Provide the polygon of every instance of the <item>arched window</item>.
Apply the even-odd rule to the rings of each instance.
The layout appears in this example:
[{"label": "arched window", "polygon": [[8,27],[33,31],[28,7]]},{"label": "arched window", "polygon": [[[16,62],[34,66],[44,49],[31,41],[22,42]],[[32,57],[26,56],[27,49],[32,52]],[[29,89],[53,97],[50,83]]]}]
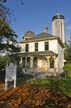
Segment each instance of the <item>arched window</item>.
[{"label": "arched window", "polygon": [[50,64],[50,68],[54,68],[54,58],[52,57],[49,58]]}]

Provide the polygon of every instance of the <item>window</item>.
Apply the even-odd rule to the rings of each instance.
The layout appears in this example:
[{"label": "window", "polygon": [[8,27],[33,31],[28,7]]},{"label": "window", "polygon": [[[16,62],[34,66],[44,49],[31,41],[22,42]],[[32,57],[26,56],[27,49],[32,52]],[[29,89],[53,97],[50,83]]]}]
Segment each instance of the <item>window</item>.
[{"label": "window", "polygon": [[35,51],[38,51],[38,43],[35,43]]},{"label": "window", "polygon": [[49,60],[50,62],[50,68],[54,68],[54,58],[52,57],[51,56]]},{"label": "window", "polygon": [[45,42],[45,51],[49,50],[49,43],[47,42]]},{"label": "window", "polygon": [[24,69],[25,67],[25,57],[23,57],[22,60],[22,65]]},{"label": "window", "polygon": [[27,68],[30,68],[30,57],[27,57]]},{"label": "window", "polygon": [[37,57],[34,57],[33,62],[33,67],[36,68],[37,68]]},{"label": "window", "polygon": [[26,52],[28,52],[29,44],[26,44],[25,49]]}]

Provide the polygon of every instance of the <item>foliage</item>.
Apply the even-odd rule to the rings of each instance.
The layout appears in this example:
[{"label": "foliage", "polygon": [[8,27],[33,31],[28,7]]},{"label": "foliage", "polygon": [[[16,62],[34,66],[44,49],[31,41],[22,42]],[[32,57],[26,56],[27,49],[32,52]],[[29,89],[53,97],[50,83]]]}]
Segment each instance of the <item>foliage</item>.
[{"label": "foliage", "polygon": [[4,71],[6,66],[6,64],[10,62],[10,58],[7,56],[0,56],[0,72]]},{"label": "foliage", "polygon": [[71,80],[69,79],[59,79],[55,78],[47,79],[49,78],[45,79],[38,79],[31,81],[30,81],[27,83],[33,85],[37,86],[41,86],[50,88],[50,90],[52,90],[56,92],[62,92],[66,95],[70,96],[71,94]]},{"label": "foliage", "polygon": [[[10,25],[7,23],[5,19],[0,19],[0,49],[4,49],[4,48],[8,50],[11,49],[13,50],[15,46],[14,44],[18,41],[16,41],[17,36],[15,32],[11,29]],[[5,39],[6,42],[4,42]]]},{"label": "foliage", "polygon": [[5,6],[3,3],[4,3],[8,0],[0,0],[0,50],[6,49],[7,50],[11,51],[15,51],[15,50],[17,47],[17,37],[18,37],[14,31],[11,27],[9,22],[8,19],[8,18],[10,14],[10,9],[9,9],[6,7]]},{"label": "foliage", "polygon": [[4,20],[8,21],[8,16],[10,15],[10,11],[9,8],[6,7],[2,4],[0,4],[0,19],[6,19]]},{"label": "foliage", "polygon": [[71,80],[67,79],[65,80],[61,80],[60,83],[60,87],[63,93],[67,95],[67,96],[71,96]]},{"label": "foliage", "polygon": [[67,63],[66,65],[65,63],[64,70],[66,73],[66,77],[71,78],[71,63]]},{"label": "foliage", "polygon": [[0,0],[0,3],[6,3],[8,1],[6,0]]},{"label": "foliage", "polygon": [[71,63],[71,36],[70,39],[69,39],[67,44],[66,42],[65,49],[65,61],[66,59],[68,63]]},{"label": "foliage", "polygon": [[4,83],[5,78],[5,74],[6,64],[10,62],[10,58],[7,56],[0,56],[0,81],[3,81]]},{"label": "foliage", "polygon": [[65,50],[64,54],[65,52],[65,60],[70,63],[71,63],[71,46],[70,48],[69,44],[66,44]]}]

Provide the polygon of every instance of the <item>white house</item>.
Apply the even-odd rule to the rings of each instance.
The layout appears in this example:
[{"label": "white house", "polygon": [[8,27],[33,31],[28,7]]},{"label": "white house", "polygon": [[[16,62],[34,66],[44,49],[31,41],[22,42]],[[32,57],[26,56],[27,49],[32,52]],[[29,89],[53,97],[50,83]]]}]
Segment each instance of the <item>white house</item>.
[{"label": "white house", "polygon": [[48,29],[46,28],[45,32],[39,33],[41,34],[36,35],[32,32],[30,31],[26,32],[25,37],[24,35],[24,39],[20,44],[21,49],[20,56],[21,59],[20,62],[23,67],[23,69],[26,69],[29,73],[29,71],[32,72],[44,72],[48,74],[51,74],[56,75],[62,73],[63,71],[64,61],[63,63],[64,57],[64,55],[63,44],[59,37],[55,36],[52,35],[48,33]]}]

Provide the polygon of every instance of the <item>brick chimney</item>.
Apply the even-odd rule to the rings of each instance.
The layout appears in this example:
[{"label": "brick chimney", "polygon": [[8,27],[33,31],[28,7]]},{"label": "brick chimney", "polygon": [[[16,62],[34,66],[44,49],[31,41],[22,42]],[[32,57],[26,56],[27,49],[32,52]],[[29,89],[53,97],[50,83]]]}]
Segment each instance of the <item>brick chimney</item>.
[{"label": "brick chimney", "polygon": [[48,27],[45,27],[45,33],[48,33]]}]

